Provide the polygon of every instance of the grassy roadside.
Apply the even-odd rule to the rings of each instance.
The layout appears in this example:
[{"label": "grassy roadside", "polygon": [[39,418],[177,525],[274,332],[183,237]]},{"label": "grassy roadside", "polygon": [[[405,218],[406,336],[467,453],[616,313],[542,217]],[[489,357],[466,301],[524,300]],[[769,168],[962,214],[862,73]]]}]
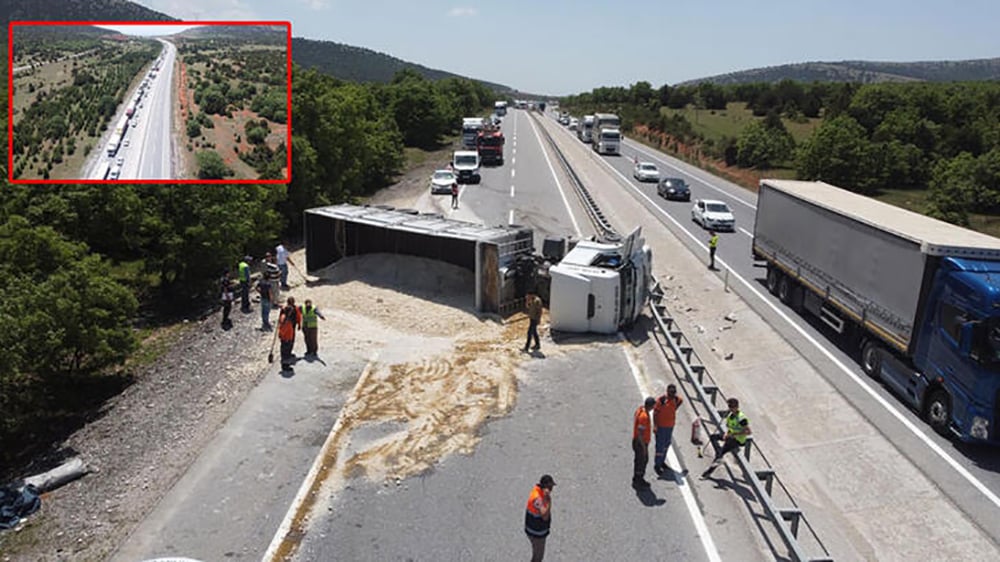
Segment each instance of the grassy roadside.
[{"label": "grassy roadside", "polygon": [[[738,136],[749,123],[764,119],[753,115],[752,110],[748,109],[746,102],[729,102],[725,110],[715,110],[699,109],[689,106],[683,109],[661,108],[661,113],[668,116],[681,115],[687,119],[693,126],[695,131],[707,139],[720,140],[725,136],[734,138]],[[797,121],[782,117],[782,122],[797,143],[801,143],[808,138],[821,122],[820,118],[808,118],[803,121]]]}]

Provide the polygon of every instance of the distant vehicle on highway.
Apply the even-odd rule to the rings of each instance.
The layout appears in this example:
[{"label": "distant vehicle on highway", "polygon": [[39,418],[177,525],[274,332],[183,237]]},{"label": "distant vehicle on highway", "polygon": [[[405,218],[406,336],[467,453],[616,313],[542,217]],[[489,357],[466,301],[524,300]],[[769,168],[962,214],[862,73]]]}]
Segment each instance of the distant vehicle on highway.
[{"label": "distant vehicle on highway", "polygon": [[129,138],[125,138],[122,144],[123,147],[129,147],[130,145],[130,140]]},{"label": "distant vehicle on highway", "polygon": [[576,118],[571,118],[569,122],[568,128],[571,130],[576,131],[578,128],[579,124],[579,120]]},{"label": "distant vehicle on highway", "polygon": [[118,156],[116,160],[116,164],[119,166],[122,166],[124,162],[124,157],[122,156]]},{"label": "distant vehicle on highway", "polygon": [[648,182],[646,181],[658,182],[660,178],[659,170],[652,162],[639,162],[634,166],[633,177],[640,182]]},{"label": "distant vehicle on highway", "polygon": [[611,154],[615,155],[620,154],[621,133],[618,128],[605,127],[599,128],[595,127],[592,136],[592,149],[599,154]]},{"label": "distant vehicle on highway", "polygon": [[669,200],[690,201],[691,197],[690,188],[683,179],[677,178],[664,178],[659,181],[657,192],[659,196]]},{"label": "distant vehicle on highway", "polygon": [[594,123],[595,120],[593,115],[584,115],[583,120],[579,125],[577,131],[577,135],[580,140],[585,143],[589,143],[592,142],[592,135]]},{"label": "distant vehicle on highway", "polygon": [[473,183],[477,184],[481,182],[480,169],[480,161],[479,152],[474,151],[455,151],[453,158],[453,167],[458,176],[458,183]]},{"label": "distant vehicle on highway", "polygon": [[445,169],[437,170],[432,174],[430,182],[430,190],[432,194],[450,194],[452,190],[452,185],[457,183],[458,179],[453,171]]},{"label": "distant vehicle on highway", "polygon": [[119,179],[121,171],[121,167],[117,165],[113,168],[112,168],[109,174],[108,179],[112,180],[116,180]]},{"label": "distant vehicle on highway", "polygon": [[695,203],[692,209],[691,214],[692,220],[700,225],[704,228],[715,230],[720,230],[735,231],[735,217],[726,203],[718,200],[706,200],[698,199]]}]

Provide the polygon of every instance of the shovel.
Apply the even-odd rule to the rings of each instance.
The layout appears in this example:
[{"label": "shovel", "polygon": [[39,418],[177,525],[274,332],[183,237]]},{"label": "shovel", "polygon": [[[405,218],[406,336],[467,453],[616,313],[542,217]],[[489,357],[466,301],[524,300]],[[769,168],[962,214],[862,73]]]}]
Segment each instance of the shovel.
[{"label": "shovel", "polygon": [[274,336],[272,340],[272,345],[268,357],[268,362],[269,364],[274,362],[274,349],[277,339],[278,334],[278,330],[274,328]]}]

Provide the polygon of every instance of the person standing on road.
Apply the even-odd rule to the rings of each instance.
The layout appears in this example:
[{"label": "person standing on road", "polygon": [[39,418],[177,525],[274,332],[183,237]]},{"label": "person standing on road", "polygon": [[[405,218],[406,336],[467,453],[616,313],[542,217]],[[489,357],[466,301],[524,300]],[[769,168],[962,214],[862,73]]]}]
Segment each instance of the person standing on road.
[{"label": "person standing on road", "polygon": [[325,322],[325,317],[312,303],[311,299],[306,299],[303,307],[300,309],[302,321],[302,329],[307,349],[306,356],[316,356],[318,351],[318,320],[322,318]]},{"label": "person standing on road", "polygon": [[457,182],[453,182],[451,188],[451,209],[458,209],[458,204],[459,188]]},{"label": "person standing on road", "polygon": [[270,331],[273,329],[270,323],[269,316],[272,308],[273,290],[273,285],[265,274],[258,282],[257,289],[260,296],[262,325],[261,326],[261,331]]},{"label": "person standing on road", "polygon": [[555,483],[551,475],[546,474],[542,476],[538,484],[534,486],[527,502],[525,521],[525,530],[532,547],[532,562],[542,562],[544,555],[546,539],[550,532],[551,514],[551,493]]},{"label": "person standing on road", "polygon": [[281,289],[280,280],[281,274],[275,256],[268,251],[265,256],[262,277],[268,279],[271,287],[271,308],[276,309],[280,308],[281,304]]},{"label": "person standing on road", "polygon": [[726,401],[730,413],[723,419],[727,426],[725,435],[717,434],[712,436],[713,441],[723,440],[723,444],[716,454],[711,464],[702,474],[702,478],[707,478],[721,463],[725,454],[731,452],[735,455],[738,449],[746,443],[748,436],[752,434],[748,419],[740,410],[738,398],[730,398]]},{"label": "person standing on road", "polygon": [[540,298],[535,293],[527,293],[525,300],[525,307],[526,313],[529,319],[529,324],[526,342],[523,350],[526,354],[533,339],[535,345],[531,348],[537,352],[540,348],[540,341],[538,331],[538,327],[541,318],[543,305]]},{"label": "person standing on road", "polygon": [[710,262],[709,269],[715,269],[715,256],[719,240],[718,235],[715,231],[710,231],[710,238],[708,243],[709,249]]},{"label": "person standing on road", "polygon": [[666,454],[671,444],[676,418],[676,410],[683,402],[683,398],[678,395],[675,384],[668,384],[666,394],[660,396],[655,405],[653,415],[655,427],[655,443],[654,470],[657,474],[661,474],[668,468],[666,464]]},{"label": "person standing on road", "polygon": [[279,243],[276,247],[276,260],[280,273],[280,286],[281,290],[288,291],[290,288],[287,283],[288,275],[288,264],[296,265],[290,256],[290,254],[282,243]]},{"label": "person standing on road", "polygon": [[225,269],[220,280],[221,300],[223,308],[223,314],[221,326],[226,331],[232,327],[232,323],[230,316],[233,302],[235,297],[232,288],[232,281],[229,269]]},{"label": "person standing on road", "polygon": [[647,397],[643,405],[638,408],[634,415],[634,422],[632,444],[634,455],[634,473],[631,485],[636,488],[650,488],[650,483],[644,479],[646,467],[648,463],[648,446],[651,439],[651,433],[650,412],[656,404],[656,399],[652,397]]},{"label": "person standing on road", "polygon": [[278,336],[281,342],[280,347],[281,363],[283,371],[289,369],[294,356],[293,352],[295,337],[295,331],[297,327],[301,326],[301,314],[295,305],[295,301],[293,297],[287,298],[287,305],[281,311],[279,315],[279,329]]},{"label": "person standing on road", "polygon": [[241,312],[246,313],[251,312],[249,294],[251,278],[250,269],[250,264],[253,258],[247,254],[238,265],[238,277],[240,285],[241,297]]}]

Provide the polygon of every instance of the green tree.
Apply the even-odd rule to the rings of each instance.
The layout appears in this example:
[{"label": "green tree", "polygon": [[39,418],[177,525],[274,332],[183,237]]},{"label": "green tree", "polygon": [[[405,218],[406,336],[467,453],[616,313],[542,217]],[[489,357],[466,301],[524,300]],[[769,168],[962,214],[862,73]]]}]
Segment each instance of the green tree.
[{"label": "green tree", "polygon": [[777,128],[769,127],[762,121],[755,120],[746,126],[736,142],[736,162],[740,167],[769,168],[778,163],[786,160],[791,156],[794,145],[793,139],[783,127]]},{"label": "green tree", "polygon": [[797,153],[796,166],[798,177],[808,180],[821,180],[856,192],[869,193],[879,186],[879,178],[871,174],[877,163],[876,155],[863,127],[851,117],[842,115],[823,122],[808,140],[801,145]]},{"label": "green tree", "polygon": [[976,181],[977,165],[975,158],[967,152],[950,159],[942,159],[933,168],[930,185],[928,215],[962,226],[968,226],[969,222],[968,214],[973,207],[979,188]]},{"label": "green tree", "polygon": [[219,154],[213,151],[199,151],[196,156],[198,167],[198,175],[199,179],[224,179],[234,174],[227,166]]}]

